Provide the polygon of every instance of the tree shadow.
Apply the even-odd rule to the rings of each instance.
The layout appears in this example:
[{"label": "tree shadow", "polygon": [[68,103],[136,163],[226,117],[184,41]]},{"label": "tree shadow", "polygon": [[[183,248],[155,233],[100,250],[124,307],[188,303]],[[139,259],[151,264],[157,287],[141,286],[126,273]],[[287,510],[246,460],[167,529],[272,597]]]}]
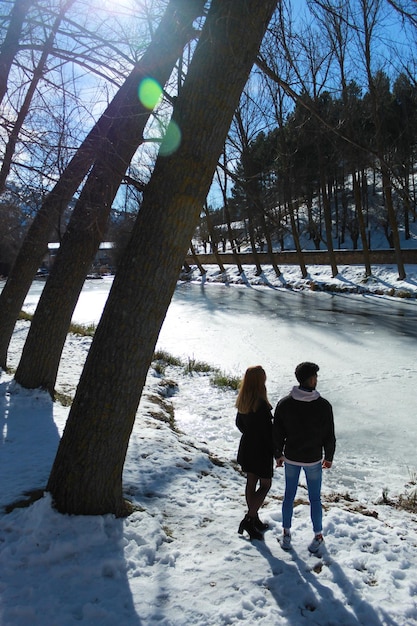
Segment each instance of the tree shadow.
[{"label": "tree shadow", "polygon": [[0,383],[0,426],[1,440],[0,472],[2,487],[0,494],[0,507],[7,507],[27,496],[29,502],[35,492],[42,492],[46,484],[49,473],[59,442],[59,433],[53,418],[53,402],[49,394],[40,390],[26,390],[18,385],[13,381],[8,380]]},{"label": "tree shadow", "polygon": [[417,309],[415,299],[405,299],[389,300],[370,294],[349,294],[321,292],[313,294],[307,291],[298,292],[281,288],[269,289],[253,286],[249,289],[242,288],[230,289],[219,288],[206,289],[194,284],[178,286],[174,294],[175,303],[183,306],[187,312],[190,305],[197,314],[200,310],[205,314],[217,314],[221,312],[236,316],[260,313],[264,317],[270,317],[273,324],[281,319],[285,319],[286,323],[298,326],[308,320],[310,327],[326,325],[329,333],[342,334],[352,337],[351,327],[369,329],[375,327],[403,336],[417,337]]},{"label": "tree shadow", "polygon": [[68,516],[59,514],[51,507],[51,499],[49,494],[28,508],[14,510],[11,514],[0,517],[0,578],[8,583],[1,586],[2,623],[41,626],[49,624],[97,623],[111,625],[139,626],[143,623],[137,614],[129,582],[129,568],[124,549],[126,543],[124,521],[110,516]]},{"label": "tree shadow", "polygon": [[59,623],[75,623],[85,620],[89,623],[113,624],[122,623],[128,626],[140,626],[141,622],[136,613],[128,578],[128,566],[124,549],[125,542],[123,521],[110,516],[62,516],[52,508],[50,495],[45,495],[44,490],[60,438],[53,414],[53,401],[47,392],[23,389],[2,372],[0,386],[0,473],[1,479],[0,502],[0,573],[0,588],[1,622],[6,624],[30,624],[36,626]]}]

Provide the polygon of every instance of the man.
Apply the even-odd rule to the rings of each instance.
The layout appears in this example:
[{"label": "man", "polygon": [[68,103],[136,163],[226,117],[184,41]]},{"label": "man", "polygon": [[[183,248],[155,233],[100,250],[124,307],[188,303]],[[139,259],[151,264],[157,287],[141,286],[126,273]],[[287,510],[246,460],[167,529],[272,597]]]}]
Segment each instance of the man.
[{"label": "man", "polygon": [[286,550],[291,550],[291,525],[294,501],[301,469],[305,471],[310,505],[310,513],[315,537],[308,548],[311,553],[318,553],[323,542],[321,493],[322,469],[329,469],[332,465],[336,442],[332,406],[316,389],[319,366],[311,362],[303,362],[296,366],[295,375],[300,386],[294,386],[290,393],[278,402],[274,415],[274,443],[277,468],[285,465],[285,492],[282,508],[283,535],[280,546]]}]

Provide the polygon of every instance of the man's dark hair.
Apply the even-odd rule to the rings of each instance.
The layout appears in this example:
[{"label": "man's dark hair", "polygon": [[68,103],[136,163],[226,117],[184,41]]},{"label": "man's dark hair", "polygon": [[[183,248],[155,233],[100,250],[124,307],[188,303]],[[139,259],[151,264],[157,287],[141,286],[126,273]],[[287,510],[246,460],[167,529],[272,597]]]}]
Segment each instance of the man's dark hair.
[{"label": "man's dark hair", "polygon": [[319,370],[319,366],[312,362],[303,362],[296,366],[295,372],[295,376],[298,382],[301,384],[305,383],[308,379],[317,374]]}]

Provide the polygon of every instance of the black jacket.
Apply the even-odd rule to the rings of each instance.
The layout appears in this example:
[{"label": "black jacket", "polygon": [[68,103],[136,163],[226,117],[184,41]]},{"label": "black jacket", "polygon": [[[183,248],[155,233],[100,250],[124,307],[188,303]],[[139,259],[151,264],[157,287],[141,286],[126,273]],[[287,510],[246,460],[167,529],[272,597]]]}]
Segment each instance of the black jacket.
[{"label": "black jacket", "polygon": [[332,406],[328,401],[321,397],[317,391],[308,392],[294,386],[291,393],[279,401],[275,411],[273,429],[274,435],[275,457],[285,456],[288,460],[300,463],[314,463],[322,460],[333,461],[336,444]]},{"label": "black jacket", "polygon": [[237,413],[236,420],[236,425],[242,434],[239,445],[237,460],[241,466],[243,471],[252,473],[262,478],[271,478],[273,474],[273,443],[272,414],[269,406],[264,400],[258,410],[247,414]]}]

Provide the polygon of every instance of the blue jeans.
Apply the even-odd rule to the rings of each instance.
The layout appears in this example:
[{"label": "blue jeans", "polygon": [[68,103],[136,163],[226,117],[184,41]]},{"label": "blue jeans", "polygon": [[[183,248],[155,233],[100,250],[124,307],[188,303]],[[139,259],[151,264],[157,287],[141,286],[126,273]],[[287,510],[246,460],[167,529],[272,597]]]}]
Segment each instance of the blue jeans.
[{"label": "blue jeans", "polygon": [[282,506],[282,524],[284,529],[290,529],[293,511],[293,505],[297,490],[300,472],[303,468],[306,477],[310,507],[310,513],[314,534],[322,533],[322,512],[321,495],[322,473],[322,466],[320,461],[319,463],[309,466],[301,466],[285,463],[285,482],[286,482],[284,499]]}]

